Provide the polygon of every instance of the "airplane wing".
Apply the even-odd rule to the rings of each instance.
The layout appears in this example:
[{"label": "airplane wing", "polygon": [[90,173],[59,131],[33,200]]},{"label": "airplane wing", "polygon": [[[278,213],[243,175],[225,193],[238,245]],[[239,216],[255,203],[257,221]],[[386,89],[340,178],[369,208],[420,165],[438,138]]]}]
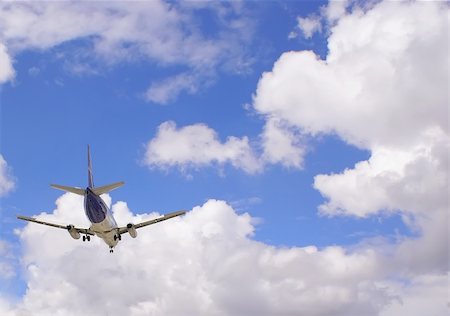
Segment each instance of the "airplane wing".
[{"label": "airplane wing", "polygon": [[72,225],[61,225],[43,221],[41,221],[31,217],[21,216],[20,215],[16,218],[23,220],[36,223],[45,225],[53,227],[60,228],[66,230],[72,229],[80,233],[94,236],[95,235],[90,229],[73,227]]},{"label": "airplane wing", "polygon": [[127,226],[123,227],[119,227],[119,234],[123,234],[129,232],[129,229],[136,229],[161,222],[178,216],[184,215],[187,211],[176,211],[178,212],[174,212],[166,214],[151,220],[146,221],[136,224],[128,224]]}]

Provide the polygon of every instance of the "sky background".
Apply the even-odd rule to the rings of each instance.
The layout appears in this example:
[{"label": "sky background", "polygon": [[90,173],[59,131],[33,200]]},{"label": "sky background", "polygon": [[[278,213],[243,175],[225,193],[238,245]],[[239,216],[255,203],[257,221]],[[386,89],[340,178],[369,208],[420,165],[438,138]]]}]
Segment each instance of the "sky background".
[{"label": "sky background", "polygon": [[[0,184],[0,315],[110,314],[143,315],[368,315],[446,315],[448,311],[448,136],[448,6],[445,2],[333,1],[207,2],[117,1],[0,2],[0,99],[1,111]],[[51,189],[49,183],[84,187],[87,183],[87,144],[91,145],[95,185],[124,180],[126,185],[106,196],[120,226],[180,209],[192,210],[184,217],[138,231],[138,239],[124,238],[112,256],[100,240],[83,243],[63,231],[17,221],[15,215],[39,216],[52,222],[89,227],[80,198]]]}]

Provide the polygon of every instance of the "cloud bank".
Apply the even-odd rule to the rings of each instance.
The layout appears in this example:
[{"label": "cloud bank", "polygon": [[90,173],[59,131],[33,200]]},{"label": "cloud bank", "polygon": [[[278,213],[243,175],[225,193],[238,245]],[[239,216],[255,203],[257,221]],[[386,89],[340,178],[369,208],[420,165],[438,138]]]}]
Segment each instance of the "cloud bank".
[{"label": "cloud bank", "polygon": [[[397,2],[383,1],[367,9],[354,4],[346,11],[331,4],[323,11],[329,24],[328,55],[324,61],[312,51],[293,51],[284,53],[275,63],[272,71],[264,73],[259,82],[253,101],[254,110],[265,118],[267,124],[260,136],[263,152],[258,159],[266,163],[280,163],[286,166],[300,167],[307,151],[301,144],[302,137],[336,135],[349,144],[370,151],[371,157],[339,173],[316,175],[313,186],[327,199],[319,208],[320,215],[329,216],[343,216],[366,217],[380,213],[401,215],[405,223],[417,237],[413,238],[400,237],[395,244],[386,244],[375,251],[374,260],[362,269],[368,273],[373,266],[377,272],[369,277],[357,278],[360,282],[377,279],[378,285],[389,288],[386,293],[402,297],[397,301],[371,293],[380,300],[376,304],[391,306],[385,309],[358,310],[358,303],[355,298],[353,309],[345,310],[344,315],[392,315],[407,311],[419,315],[435,305],[435,315],[444,315],[448,313],[445,285],[449,270],[448,199],[448,156],[450,144],[448,117],[449,56],[448,51],[448,5],[437,2]],[[299,307],[301,311],[309,315],[339,315],[340,310],[306,310]],[[389,270],[391,274],[405,281],[398,283],[377,273]],[[186,166],[191,160],[185,159],[182,163]],[[315,302],[325,308],[326,303]],[[318,296],[327,297],[324,291]]]},{"label": "cloud bank", "polygon": [[448,38],[447,7],[441,3],[393,2],[382,2],[366,12],[354,7],[353,12],[341,17],[332,29],[328,42],[329,52],[326,60],[322,60],[311,51],[285,52],[275,64],[273,70],[264,74],[259,82],[254,101],[255,110],[268,117],[268,124],[275,118],[309,135],[335,134],[348,143],[371,152],[371,159],[357,163],[353,169],[348,169],[339,174],[316,175],[314,186],[330,201],[320,207],[324,214],[344,214],[364,217],[383,210],[392,211],[404,210],[415,214],[447,209],[449,131],[448,126]]},{"label": "cloud bank", "polygon": [[[414,309],[426,311],[420,304],[425,304],[426,299],[413,303],[412,297],[418,297],[418,293],[434,293],[433,278],[428,273],[438,273],[442,281],[449,272],[448,199],[449,142],[448,109],[448,6],[437,2],[396,2],[384,1],[367,10],[354,6],[351,13],[342,14],[330,31],[327,59],[322,60],[311,51],[285,52],[275,64],[273,70],[263,74],[253,101],[256,111],[268,117],[268,124],[275,118],[309,136],[335,134],[348,143],[371,152],[371,158],[337,174],[320,174],[315,177],[314,186],[328,200],[319,207],[319,213],[328,216],[347,216],[366,217],[378,213],[401,213],[408,227],[420,237],[413,241],[407,240],[398,246],[396,255],[398,262],[409,275],[410,285],[399,288],[403,294],[410,293],[409,307],[399,305],[392,310],[406,312]],[[441,296],[441,305],[447,300]],[[438,315],[447,313],[443,310]]]},{"label": "cloud bank", "polygon": [[[28,289],[23,298],[14,306],[0,305],[1,315],[74,315],[87,314],[164,315],[294,315],[391,315],[403,304],[410,308],[421,306],[414,315],[419,315],[426,307],[431,314],[440,315],[446,310],[446,276],[429,274],[410,279],[412,286],[406,286],[402,281],[389,279],[390,275],[404,273],[403,268],[397,264],[395,256],[386,255],[380,247],[363,247],[352,249],[336,246],[319,249],[313,246],[285,248],[272,246],[252,240],[254,226],[248,214],[238,214],[224,201],[210,200],[201,206],[194,207],[185,217],[139,230],[136,240],[125,235],[113,254],[108,253],[108,247],[96,237],[89,243],[73,240],[67,232],[29,223],[19,234],[23,247],[22,262]],[[87,225],[82,211],[82,197],[66,194],[57,199],[57,208],[51,213],[40,213],[39,218],[55,222],[70,222],[77,225]],[[112,208],[115,217],[120,224],[145,220],[158,215],[154,213],[134,215],[124,202],[116,202]],[[420,294],[421,300],[414,300]]]},{"label": "cloud bank", "polygon": [[[199,124],[178,128],[172,123],[163,123],[147,147],[146,163],[163,168],[230,164],[251,173],[253,163],[264,160],[296,167],[301,167],[305,152],[301,146],[302,137],[332,134],[355,146],[371,151],[371,158],[339,173],[316,175],[313,186],[327,199],[318,211],[325,216],[345,216],[368,217],[380,212],[399,213],[415,237],[400,236],[393,243],[379,238],[349,247],[333,246],[320,249],[314,246],[285,248],[268,245],[251,239],[255,227],[249,214],[238,215],[226,202],[212,200],[195,208],[185,217],[140,231],[137,239],[124,238],[112,257],[97,238],[89,244],[76,242],[65,232],[29,224],[18,234],[24,246],[23,263],[26,272],[27,292],[15,306],[0,300],[0,315],[31,315],[37,311],[42,315],[68,315],[113,313],[135,315],[398,315],[448,315],[448,155],[449,145],[448,120],[448,7],[443,3],[381,2],[368,9],[353,7],[351,12],[336,11],[336,21],[330,29],[328,58],[322,60],[312,52],[287,52],[280,57],[271,71],[262,76],[254,97],[253,108],[267,121],[261,136],[262,156],[255,155],[247,137],[228,138],[223,142],[209,126]],[[39,215],[42,219],[86,225],[79,196],[64,195],[57,202],[57,207],[52,213]],[[122,201],[113,205],[114,215],[121,224],[150,218],[150,214],[134,215]]]}]

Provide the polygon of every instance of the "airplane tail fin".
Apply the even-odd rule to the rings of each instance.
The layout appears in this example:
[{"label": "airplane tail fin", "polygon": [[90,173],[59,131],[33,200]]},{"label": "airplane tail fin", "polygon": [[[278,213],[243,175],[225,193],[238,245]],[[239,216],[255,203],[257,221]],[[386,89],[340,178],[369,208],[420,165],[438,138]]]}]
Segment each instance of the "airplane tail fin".
[{"label": "airplane tail fin", "polygon": [[94,188],[94,184],[93,180],[92,169],[91,159],[90,152],[90,145],[88,145],[88,187],[90,188]]},{"label": "airplane tail fin", "polygon": [[51,184],[50,186],[56,189],[58,189],[64,191],[69,192],[80,195],[84,196],[85,194],[85,190],[81,188],[76,187],[72,187],[55,184]]},{"label": "airplane tail fin", "polygon": [[[90,152],[90,147],[88,144],[88,187],[98,196],[113,190],[123,185],[124,183],[123,181],[117,182],[103,186],[94,188],[94,185],[92,172],[92,168]],[[51,184],[51,187],[68,192],[84,196],[86,192],[83,188],[75,187],[66,186],[55,184]]]}]

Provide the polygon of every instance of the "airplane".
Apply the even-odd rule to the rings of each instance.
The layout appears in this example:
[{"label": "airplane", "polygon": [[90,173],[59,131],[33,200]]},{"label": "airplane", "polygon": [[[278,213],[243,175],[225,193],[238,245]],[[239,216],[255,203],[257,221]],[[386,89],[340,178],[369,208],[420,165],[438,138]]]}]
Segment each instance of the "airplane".
[{"label": "airplane", "polygon": [[97,187],[94,186],[90,151],[90,147],[88,144],[88,185],[85,189],[77,187],[72,187],[55,184],[50,184],[53,188],[83,196],[84,196],[84,207],[85,213],[92,225],[88,228],[80,228],[73,225],[62,225],[39,220],[35,218],[18,215],[17,218],[22,220],[67,230],[72,238],[79,239],[82,234],[82,241],[90,241],[90,236],[98,236],[108,245],[111,253],[113,253],[113,249],[121,239],[122,234],[127,233],[133,238],[137,238],[137,229],[154,224],[179,216],[184,215],[187,211],[179,211],[166,214],[154,219],[135,224],[130,223],[122,227],[118,226],[110,210],[100,195],[113,190],[123,185],[123,181],[118,182],[103,186]]}]

